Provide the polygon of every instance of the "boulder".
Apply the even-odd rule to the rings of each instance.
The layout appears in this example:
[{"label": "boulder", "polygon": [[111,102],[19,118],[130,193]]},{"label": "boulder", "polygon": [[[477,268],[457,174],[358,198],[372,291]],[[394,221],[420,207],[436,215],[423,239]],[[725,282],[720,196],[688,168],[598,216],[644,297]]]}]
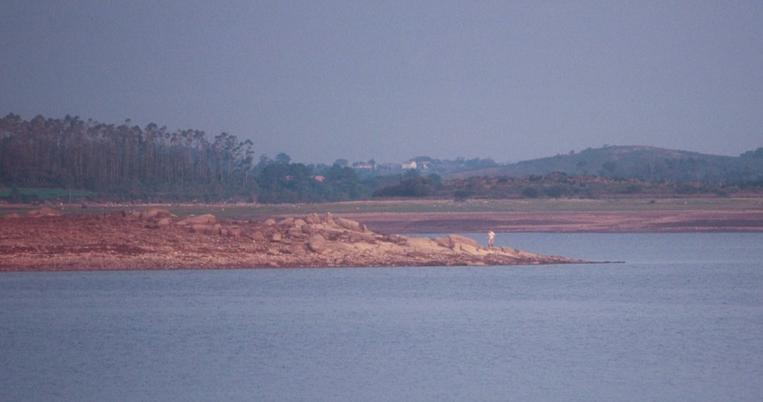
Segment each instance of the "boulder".
[{"label": "boulder", "polygon": [[465,236],[454,234],[452,234],[448,236],[454,244],[461,244],[471,246],[477,248],[481,247],[479,243],[473,239]]},{"label": "boulder", "polygon": [[306,225],[306,221],[298,218],[294,220],[292,224],[294,228],[300,228],[305,225]]},{"label": "boulder", "polygon": [[268,218],[262,223],[266,226],[272,226],[276,224],[276,221],[274,219],[270,218]]},{"label": "boulder", "polygon": [[313,213],[308,215],[307,215],[304,220],[309,224],[317,224],[321,223],[321,219],[319,215],[315,213]]},{"label": "boulder", "polygon": [[326,240],[323,236],[319,234],[315,234],[310,237],[307,244],[309,250],[316,253],[323,253],[326,249]]},{"label": "boulder", "polygon": [[301,228],[302,227],[291,227],[287,232],[290,238],[299,238],[304,236],[305,235]]},{"label": "boulder", "polygon": [[383,238],[384,241],[390,242],[399,245],[406,245],[408,242],[407,238],[399,235],[394,234],[392,235],[385,235]]},{"label": "boulder", "polygon": [[274,232],[270,237],[271,241],[275,242],[279,242],[282,241],[283,237],[282,236],[279,232]]},{"label": "boulder", "polygon": [[263,242],[266,240],[264,235],[260,232],[253,232],[251,236],[254,242]]},{"label": "boulder", "polygon": [[204,215],[192,216],[180,220],[177,224],[182,226],[185,225],[212,225],[218,222],[215,216],[211,214],[202,214]]},{"label": "boulder", "polygon": [[365,226],[359,223],[359,222],[339,217],[333,219],[337,225],[348,230],[359,232],[365,231]]},{"label": "boulder", "polygon": [[174,216],[169,210],[162,208],[151,207],[153,208],[149,208],[141,213],[141,219],[155,219],[170,218]]},{"label": "boulder", "polygon": [[172,221],[171,218],[167,217],[159,219],[156,223],[158,227],[165,227],[171,225]]},{"label": "boulder", "polygon": [[478,248],[481,246],[476,241],[468,237],[454,234],[451,234],[446,236],[435,239],[435,242],[439,245],[446,248],[455,249],[459,245],[464,245],[476,248]]},{"label": "boulder", "polygon": [[209,234],[221,234],[222,230],[221,225],[217,224],[194,224],[190,226],[192,232],[196,233]]},{"label": "boulder", "polygon": [[60,211],[49,207],[42,207],[37,209],[31,210],[27,212],[27,216],[32,217],[52,217],[61,216],[62,214]]},{"label": "boulder", "polygon": [[375,243],[376,241],[375,237],[372,233],[358,232],[350,232],[349,235],[349,240],[354,243],[358,242]]},{"label": "boulder", "polygon": [[437,244],[442,247],[447,248],[452,248],[452,245],[450,240],[448,236],[445,236],[434,239]]}]

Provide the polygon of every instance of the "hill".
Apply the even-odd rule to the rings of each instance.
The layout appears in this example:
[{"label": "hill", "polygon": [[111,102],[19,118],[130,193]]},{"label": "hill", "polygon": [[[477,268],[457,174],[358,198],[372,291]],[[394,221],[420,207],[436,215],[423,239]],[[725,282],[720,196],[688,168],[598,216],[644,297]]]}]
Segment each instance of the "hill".
[{"label": "hill", "polygon": [[634,146],[608,146],[593,149],[589,148],[580,152],[530,160],[488,168],[462,171],[448,176],[452,178],[463,178],[477,176],[494,177],[498,176],[515,177],[538,176],[559,172],[574,176],[598,176],[609,178],[637,179],[650,182],[690,182],[738,184],[763,181],[763,148],[747,152],[737,157],[706,154],[646,146]]}]

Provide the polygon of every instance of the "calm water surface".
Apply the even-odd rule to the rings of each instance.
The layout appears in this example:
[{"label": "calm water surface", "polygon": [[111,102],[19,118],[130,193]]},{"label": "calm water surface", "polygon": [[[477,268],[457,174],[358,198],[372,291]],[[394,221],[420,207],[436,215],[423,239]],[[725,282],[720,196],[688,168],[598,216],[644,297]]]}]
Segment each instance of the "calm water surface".
[{"label": "calm water surface", "polygon": [[337,401],[618,400],[763,401],[763,234],[502,234],[496,242],[539,252],[595,259],[626,260],[626,264],[521,267],[264,270],[52,273],[0,273],[0,401],[258,400],[265,401]]}]

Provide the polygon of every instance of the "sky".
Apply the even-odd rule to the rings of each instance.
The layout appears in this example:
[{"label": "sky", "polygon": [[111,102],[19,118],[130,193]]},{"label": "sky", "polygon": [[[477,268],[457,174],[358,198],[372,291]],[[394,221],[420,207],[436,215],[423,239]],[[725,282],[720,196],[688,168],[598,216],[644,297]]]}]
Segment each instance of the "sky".
[{"label": "sky", "polygon": [[605,145],[650,145],[732,156],[763,145],[763,1],[381,1],[205,1],[5,0],[0,10],[0,114],[17,113],[23,117],[75,115],[108,123],[119,123],[128,118],[140,126],[152,122],[174,129],[202,129],[213,135],[223,131],[253,140],[257,154],[285,152],[300,162],[331,162],[340,157],[354,160],[401,161],[420,154],[439,158],[488,157],[500,162],[516,161]]}]

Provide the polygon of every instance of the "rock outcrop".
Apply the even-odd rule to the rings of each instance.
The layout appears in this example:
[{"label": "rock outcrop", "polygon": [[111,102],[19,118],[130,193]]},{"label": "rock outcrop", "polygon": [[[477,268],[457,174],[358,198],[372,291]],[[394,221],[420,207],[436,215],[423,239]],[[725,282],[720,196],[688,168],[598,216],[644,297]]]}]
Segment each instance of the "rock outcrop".
[{"label": "rock outcrop", "polygon": [[43,217],[52,217],[61,216],[62,214],[60,211],[49,207],[40,207],[42,208],[35,209],[28,211],[27,216],[36,218]]},{"label": "rock outcrop", "polygon": [[221,220],[210,214],[178,218],[165,209],[152,208],[144,211],[103,215],[55,216],[39,213],[35,219],[6,219],[0,239],[0,270],[17,269],[137,269],[168,268],[285,267],[441,266],[466,265],[497,265],[573,263],[582,261],[559,257],[539,255],[507,248],[485,248],[471,238],[454,234],[437,238],[413,237],[375,233],[359,222],[330,214],[265,220],[261,222]]},{"label": "rock outcrop", "polygon": [[211,214],[202,214],[204,215],[192,216],[181,219],[176,223],[181,226],[206,225],[213,225],[217,223],[217,220],[215,216]]}]

